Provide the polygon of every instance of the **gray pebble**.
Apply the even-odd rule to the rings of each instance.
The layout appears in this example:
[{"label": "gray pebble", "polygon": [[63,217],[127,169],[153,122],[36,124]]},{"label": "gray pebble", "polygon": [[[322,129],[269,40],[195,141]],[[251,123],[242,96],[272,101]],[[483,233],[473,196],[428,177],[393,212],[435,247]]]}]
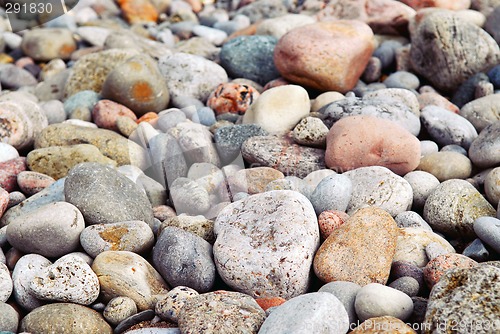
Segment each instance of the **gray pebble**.
[{"label": "gray pebble", "polygon": [[0,301],[0,329],[3,333],[8,332],[17,333],[18,326],[20,318],[19,313],[10,305]]},{"label": "gray pebble", "polygon": [[462,255],[466,256],[478,262],[483,262],[488,260],[490,254],[482,242],[481,239],[477,238],[466,247],[462,253]]},{"label": "gray pebble", "polygon": [[411,185],[413,192],[413,208],[420,209],[424,207],[425,202],[434,189],[440,184],[439,180],[433,175],[427,172],[423,171],[415,171],[405,174],[404,179]]},{"label": "gray pebble", "polygon": [[332,293],[344,306],[348,314],[350,324],[356,323],[358,319],[355,309],[354,305],[357,294],[361,288],[361,286],[357,284],[352,282],[342,281],[336,281],[325,284],[317,292],[325,292]]},{"label": "gray pebble", "polygon": [[371,57],[369,60],[367,65],[362,75],[362,78],[364,82],[369,83],[376,82],[380,79],[382,71],[382,63],[380,59],[380,58],[375,57]]},{"label": "gray pebble", "polygon": [[392,316],[404,321],[412,314],[413,308],[413,303],[410,297],[404,293],[400,291],[384,285],[376,283],[371,283],[361,288],[356,296],[355,305],[356,312],[360,320],[363,321],[373,317],[388,316]]},{"label": "gray pebble", "polygon": [[406,276],[407,277],[401,277],[389,284],[389,287],[393,288],[402,292],[408,295],[409,297],[413,297],[417,295],[419,291],[420,287],[419,283],[415,278]]},{"label": "gray pebble", "polygon": [[430,154],[435,153],[439,151],[439,148],[436,142],[428,140],[424,140],[420,142],[421,150],[421,156],[425,156]]},{"label": "gray pebble", "polygon": [[479,217],[474,222],[474,231],[481,240],[482,241],[494,249],[498,253],[500,254],[500,219],[492,217]]},{"label": "gray pebble", "polygon": [[405,211],[400,213],[394,218],[398,227],[401,228],[411,227],[422,228],[427,230],[432,231],[432,229],[427,223],[417,212],[411,211]]},{"label": "gray pebble", "polygon": [[117,325],[124,320],[129,317],[137,313],[137,307],[133,299],[123,296],[112,298],[105,307],[103,313],[104,318],[113,325]]},{"label": "gray pebble", "polygon": [[459,153],[465,156],[468,156],[468,153],[466,149],[461,146],[454,144],[448,144],[450,145],[443,146],[440,151],[441,152],[454,152]]},{"label": "gray pebble", "polygon": [[171,108],[160,112],[158,115],[157,125],[159,129],[165,132],[169,129],[176,126],[179,123],[186,121],[187,118],[185,113],[179,109],[175,108]]},{"label": "gray pebble", "polygon": [[176,210],[177,214],[186,213],[193,215],[203,214],[203,213],[207,212],[210,207],[210,199],[207,190],[201,186],[196,181],[181,177],[175,180],[170,186],[170,195]]},{"label": "gray pebble", "polygon": [[40,107],[42,108],[44,113],[47,118],[49,124],[61,123],[61,122],[65,121],[67,116],[65,111],[64,110],[64,106],[62,102],[58,100],[48,100],[50,101],[45,101],[40,103]]},{"label": "gray pebble", "polygon": [[12,274],[14,289],[14,297],[17,303],[25,310],[30,311],[40,306],[44,303],[35,297],[30,288],[30,283],[37,274],[52,264],[49,260],[42,256],[37,254],[28,254],[21,257],[16,264]]},{"label": "gray pebble", "polygon": [[473,142],[469,150],[469,156],[475,166],[482,168],[491,167],[500,164],[500,121],[496,121],[496,122],[488,126],[482,130],[477,138]]},{"label": "gray pebble", "polygon": [[427,257],[430,261],[434,259],[439,256],[449,254],[450,252],[437,242],[430,242],[425,248],[425,252],[427,256]]},{"label": "gray pebble", "polygon": [[333,174],[322,179],[315,189],[312,193],[310,199],[318,215],[322,212],[328,210],[346,211],[353,191],[353,186],[351,180],[347,176],[340,174]]},{"label": "gray pebble", "polygon": [[493,95],[489,95],[485,97],[479,98],[472,101],[463,106],[460,110],[460,115],[464,117],[472,123],[479,132],[483,130],[487,126],[495,122],[499,119],[500,113],[497,106],[500,102],[500,94],[495,94]]},{"label": "gray pebble", "polygon": [[39,82],[36,79],[32,74],[25,70],[12,64],[4,64],[0,66],[0,82],[3,88],[8,89],[16,90],[21,87],[35,85]]},{"label": "gray pebble", "polygon": [[420,85],[420,81],[416,75],[412,73],[405,71],[398,71],[391,74],[385,79],[383,83],[389,88],[402,88],[410,90],[417,90]]},{"label": "gray pebble", "polygon": [[249,138],[256,136],[265,136],[269,133],[257,124],[239,124],[241,125],[228,126],[220,128],[215,132],[214,137],[218,152],[223,163],[229,163],[235,159],[240,153],[242,144]]}]

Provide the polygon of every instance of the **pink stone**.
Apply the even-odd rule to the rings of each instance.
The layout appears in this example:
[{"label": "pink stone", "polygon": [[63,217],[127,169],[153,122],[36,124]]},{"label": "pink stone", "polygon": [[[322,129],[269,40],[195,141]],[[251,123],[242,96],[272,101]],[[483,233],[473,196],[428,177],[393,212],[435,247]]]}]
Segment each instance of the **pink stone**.
[{"label": "pink stone", "polygon": [[432,288],[448,270],[458,268],[471,268],[477,265],[477,262],[464,255],[453,253],[447,253],[449,254],[440,255],[427,263],[423,270],[425,280],[430,289]]},{"label": "pink stone", "polygon": [[453,10],[464,10],[469,8],[471,4],[471,0],[398,0],[401,2],[417,10],[423,8],[430,7],[434,7]]},{"label": "pink stone", "polygon": [[0,219],[7,208],[9,201],[9,192],[8,192],[2,188],[0,188]]},{"label": "pink stone", "polygon": [[137,118],[133,111],[125,106],[120,104],[113,101],[104,99],[97,102],[93,109],[92,113],[92,117],[94,122],[98,127],[116,131],[118,130],[116,123],[118,117],[123,116],[127,117],[135,121],[137,120]]},{"label": "pink stone", "polygon": [[39,192],[54,183],[56,181],[51,177],[41,173],[30,171],[21,171],[17,176],[17,182],[21,190],[25,195],[30,196],[35,194]]},{"label": "pink stone", "polygon": [[328,168],[345,171],[361,167],[374,166],[382,166],[388,168],[397,174],[404,175],[418,167],[420,160],[420,142],[416,137],[395,122],[368,115],[346,117],[334,123],[327,136],[327,148],[325,154],[325,161]]},{"label": "pink stone", "polygon": [[336,91],[344,93],[353,89],[364,70],[374,50],[374,42],[373,33],[369,26],[359,21],[340,20],[329,22],[320,22],[299,27],[290,31],[279,40],[274,50],[274,60],[276,67],[282,76],[288,81],[323,91]]},{"label": "pink stone", "polygon": [[230,83],[221,83],[210,95],[207,102],[207,106],[213,109],[216,115],[227,113],[231,113],[243,115],[256,98],[260,95],[256,89],[251,86],[246,84]]},{"label": "pink stone", "polygon": [[336,229],[346,222],[349,217],[347,213],[341,211],[333,210],[328,210],[321,213],[318,218],[318,222],[320,230],[320,234],[323,239],[327,239],[330,234]]},{"label": "pink stone", "polygon": [[17,175],[21,172],[26,170],[26,157],[21,157],[13,159],[0,163],[0,187],[4,189],[9,192],[14,191],[17,186]]},{"label": "pink stone", "polygon": [[366,23],[378,34],[392,34],[399,35],[406,32],[409,20],[415,15],[415,10],[401,2],[390,0],[332,0],[327,4],[323,10],[319,12],[317,16],[319,21],[340,19],[359,20]]},{"label": "pink stone", "polygon": [[433,92],[426,92],[417,96],[420,105],[420,109],[422,109],[427,106],[430,105],[434,105],[451,111],[455,113],[459,113],[460,109],[454,104],[441,95],[437,93]]}]

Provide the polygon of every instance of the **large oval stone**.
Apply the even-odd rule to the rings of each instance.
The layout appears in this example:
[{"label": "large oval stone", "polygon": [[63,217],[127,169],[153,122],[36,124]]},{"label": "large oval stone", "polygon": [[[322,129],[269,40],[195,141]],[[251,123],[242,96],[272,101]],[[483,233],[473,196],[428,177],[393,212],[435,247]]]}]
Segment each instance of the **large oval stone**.
[{"label": "large oval stone", "polygon": [[254,195],[226,206],[220,213],[215,221],[214,230],[217,238],[213,248],[215,261],[218,272],[223,280],[234,289],[248,294],[254,297],[278,297],[289,298],[305,293],[309,285],[310,271],[314,253],[319,245],[319,231],[315,212],[313,206],[304,196],[297,192],[285,190],[283,191],[271,191]]},{"label": "large oval stone", "polygon": [[358,210],[346,223],[335,229],[320,247],[314,258],[314,270],[317,276],[324,282],[339,281],[349,281],[363,286],[370,283],[377,283],[384,284],[388,281],[392,260],[396,250],[397,232],[397,226],[390,214],[380,208],[372,207]]},{"label": "large oval stone", "polygon": [[313,88],[326,91],[338,91],[344,93],[354,88],[359,78],[363,72],[371,56],[374,49],[373,33],[369,26],[359,21],[339,20],[331,22],[320,22],[296,28],[287,33],[278,41],[274,53],[274,61],[277,68],[283,77],[292,82]]}]

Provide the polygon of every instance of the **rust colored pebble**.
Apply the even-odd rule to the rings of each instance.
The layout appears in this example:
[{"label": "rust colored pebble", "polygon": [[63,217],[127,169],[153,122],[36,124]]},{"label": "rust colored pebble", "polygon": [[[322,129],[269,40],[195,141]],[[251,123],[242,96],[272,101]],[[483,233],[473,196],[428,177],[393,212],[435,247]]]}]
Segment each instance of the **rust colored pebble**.
[{"label": "rust colored pebble", "polygon": [[341,211],[333,210],[328,210],[321,213],[318,218],[318,222],[322,239],[327,239],[330,234],[336,229],[346,222],[349,217],[347,213]]},{"label": "rust colored pebble", "polygon": [[452,269],[461,268],[465,269],[467,268],[471,268],[477,265],[477,262],[464,255],[454,253],[451,253],[438,256],[432,260],[424,267],[423,271],[425,280],[430,289],[432,288],[448,270]]},{"label": "rust colored pebble", "polygon": [[256,301],[261,308],[265,311],[272,307],[278,306],[281,305],[287,301],[283,298],[279,297],[264,297],[262,298],[257,298]]},{"label": "rust colored pebble", "polygon": [[135,121],[137,120],[137,118],[133,111],[128,108],[127,107],[113,101],[104,99],[99,101],[94,107],[92,113],[92,117],[94,122],[98,127],[107,129],[117,131],[118,129],[116,122],[118,117],[123,116],[127,117]]},{"label": "rust colored pebble", "polygon": [[229,83],[221,83],[210,95],[207,102],[207,106],[211,108],[215,111],[216,115],[220,115],[226,113],[231,113],[243,115],[256,98],[260,95],[256,89],[251,86],[245,84]]},{"label": "rust colored pebble", "polygon": [[38,172],[30,171],[21,171],[17,176],[17,182],[22,192],[28,196],[31,196],[39,192],[49,186],[55,182],[54,178],[44,174]]},{"label": "rust colored pebble", "polygon": [[122,11],[123,15],[129,23],[137,23],[147,21],[156,22],[158,18],[158,12],[152,3],[148,0],[117,0],[118,3]]},{"label": "rust colored pebble", "polygon": [[136,123],[138,124],[142,122],[148,122],[152,124],[156,123],[158,116],[156,113],[152,112],[149,112],[145,114],[138,119],[137,119]]},{"label": "rust colored pebble", "polygon": [[17,175],[21,172],[26,170],[26,157],[21,157],[13,159],[0,163],[0,187],[4,189],[9,192],[14,191],[17,187]]}]

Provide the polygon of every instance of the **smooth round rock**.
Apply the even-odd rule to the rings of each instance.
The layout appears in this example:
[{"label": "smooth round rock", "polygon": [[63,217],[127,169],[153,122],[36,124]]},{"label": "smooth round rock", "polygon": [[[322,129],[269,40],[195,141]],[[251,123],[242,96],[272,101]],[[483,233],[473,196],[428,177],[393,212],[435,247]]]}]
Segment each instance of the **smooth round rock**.
[{"label": "smooth round rock", "polygon": [[155,306],[155,312],[161,319],[171,321],[177,323],[178,321],[178,315],[184,304],[187,299],[192,298],[199,295],[197,291],[185,286],[177,286],[171,290],[166,294],[164,298],[158,301]]},{"label": "smooth round rock", "polygon": [[213,244],[215,240],[213,229],[214,224],[213,220],[208,219],[201,215],[196,216],[192,216],[184,214],[180,214],[180,215],[169,217],[163,220],[158,232],[159,236],[164,229],[169,226],[177,227],[196,235]]},{"label": "smooth round rock", "polygon": [[423,208],[425,202],[430,194],[441,182],[432,174],[424,171],[414,171],[405,175],[404,178],[411,186],[413,191],[413,207],[419,209]]},{"label": "smooth round rock", "polygon": [[398,71],[389,75],[383,82],[388,88],[402,88],[410,90],[413,89],[417,90],[420,85],[420,81],[416,75],[410,72],[404,71]]},{"label": "smooth round rock", "polygon": [[500,164],[500,121],[496,121],[496,122],[488,126],[482,130],[477,138],[473,142],[469,150],[469,157],[475,166],[482,168],[491,167]]},{"label": "smooth round rock", "polygon": [[266,19],[259,23],[256,30],[256,35],[268,35],[273,36],[279,39],[289,31],[295,28],[316,22],[315,18],[311,16],[302,14],[284,14],[286,15]]},{"label": "smooth round rock", "polygon": [[492,217],[480,217],[475,220],[473,225],[474,231],[481,240],[482,241],[494,249],[498,253],[500,253],[500,219]]},{"label": "smooth round rock", "polygon": [[252,80],[262,85],[264,85],[270,81],[279,77],[280,73],[277,70],[273,61],[273,55],[278,38],[271,36],[267,36],[255,35],[253,36],[243,36],[237,37],[225,43],[221,49],[219,56],[221,65],[226,69],[229,75],[234,78],[244,78]]},{"label": "smooth round rock", "polygon": [[198,236],[177,227],[165,227],[159,236],[152,253],[153,263],[157,269],[170,286],[187,286],[201,293],[210,291],[215,283],[216,271],[212,253],[212,246],[205,240]]},{"label": "smooth round rock", "polygon": [[143,54],[131,58],[114,68],[108,75],[103,84],[101,94],[103,98],[109,99],[120,103],[134,111],[136,115],[141,116],[148,112],[159,112],[167,107],[170,98],[167,83],[162,76],[155,61],[150,57]]},{"label": "smooth round rock", "polygon": [[185,299],[184,306],[179,310],[178,319],[179,328],[182,333],[211,333],[209,334],[234,332],[243,333],[256,333],[259,329],[266,318],[266,314],[253,298],[243,293],[218,290],[220,291],[211,292],[190,298]]},{"label": "smooth round rock", "polygon": [[17,176],[17,181],[18,185],[22,192],[28,196],[28,197],[33,195],[39,192],[48,187],[56,181],[53,178],[47,175],[33,171],[22,171]]},{"label": "smooth round rock", "polygon": [[218,153],[223,163],[228,163],[235,160],[241,152],[241,147],[244,142],[251,137],[268,135],[268,132],[258,125],[254,124],[239,124],[232,126],[225,126],[216,130],[214,134],[214,140],[216,144]]},{"label": "smooth round rock", "polygon": [[500,94],[492,94],[474,100],[468,103],[461,108],[459,114],[465,118],[474,125],[478,132],[482,131],[485,127],[495,122],[499,119],[500,115],[500,109],[498,109],[498,105],[500,102]]},{"label": "smooth round rock", "polygon": [[141,254],[147,252],[153,247],[154,241],[154,235],[149,225],[141,221],[127,221],[123,222],[104,224],[97,224],[86,227],[80,234],[80,243],[86,253],[95,258],[99,254],[107,250],[118,251],[128,251]]},{"label": "smooth round rock", "polygon": [[489,172],[486,177],[484,181],[484,186],[486,198],[490,201],[493,205],[500,202],[500,168],[495,168]]},{"label": "smooth round rock", "polygon": [[320,213],[318,217],[318,223],[320,231],[320,234],[323,240],[326,240],[331,233],[342,225],[348,220],[349,216],[345,212],[333,210],[328,210]]},{"label": "smooth round rock", "polygon": [[318,215],[324,211],[329,210],[345,211],[346,210],[352,195],[352,182],[347,176],[340,174],[335,174],[330,176],[325,177],[318,185],[311,195],[310,200],[315,210]]},{"label": "smooth round rock", "polygon": [[370,283],[360,289],[356,296],[355,305],[356,312],[360,320],[363,321],[373,317],[388,316],[392,316],[404,321],[413,313],[413,301],[408,295],[398,290],[376,283]]},{"label": "smooth round rock", "polygon": [[137,313],[137,308],[134,300],[128,297],[120,296],[121,297],[116,297],[110,300],[106,306],[103,312],[103,317],[111,324],[115,326],[127,318]]},{"label": "smooth round rock", "polygon": [[92,110],[92,117],[93,121],[98,127],[113,130],[119,130],[117,124],[117,119],[120,117],[127,117],[136,122],[137,118],[133,111],[123,105],[110,100],[102,99],[95,104]]},{"label": "smooth round rock", "polygon": [[0,104],[0,119],[2,123],[2,128],[0,133],[0,137],[3,142],[12,146],[16,149],[22,149],[32,144],[34,137],[34,129],[33,124],[25,112],[23,111],[21,106],[11,101],[2,101]]},{"label": "smooth round rock", "polygon": [[[289,298],[304,293],[308,287],[310,278],[310,267],[312,263],[314,253],[319,245],[319,232],[315,212],[309,201],[299,193],[287,190],[277,190],[254,195],[226,206],[218,215],[214,225],[214,232],[217,238],[213,250],[217,270],[222,279],[231,287],[255,297],[277,297]],[[249,265],[241,266],[242,260]]]},{"label": "smooth round rock", "polygon": [[42,300],[66,302],[85,305],[89,305],[97,299],[100,291],[98,278],[87,263],[81,258],[72,254],[69,254],[60,258],[51,265],[44,268],[36,274],[30,284],[30,290],[35,297]]},{"label": "smooth round rock", "polygon": [[179,177],[170,186],[170,195],[177,214],[185,213],[193,215],[197,215],[206,213],[210,207],[210,201],[209,194],[205,188],[204,188],[195,181],[187,178]]},{"label": "smooth round rock", "polygon": [[20,330],[24,332],[41,333],[59,333],[86,334],[90,332],[109,334],[113,333],[111,326],[105,321],[99,313],[87,307],[75,304],[67,303],[55,303],[42,306],[37,308],[24,317],[21,323]]},{"label": "smooth round rock", "polygon": [[472,163],[467,157],[460,153],[449,151],[441,151],[427,155],[421,159],[417,169],[432,174],[441,182],[452,179],[466,179],[472,174]]},{"label": "smooth round rock", "polygon": [[19,313],[10,305],[2,302],[0,302],[0,330],[5,332],[9,332],[16,333],[18,328],[20,317]]},{"label": "smooth round rock", "polygon": [[49,257],[59,257],[76,250],[79,245],[79,237],[85,226],[84,218],[78,208],[69,203],[63,202],[55,202],[41,207],[25,214],[20,215],[9,223],[7,230],[7,238],[10,244],[16,248],[26,253],[34,253]]},{"label": "smooth round rock", "polygon": [[13,289],[13,281],[10,274],[9,269],[4,263],[0,263],[0,303],[5,302],[8,300],[12,293]]},{"label": "smooth round rock", "polygon": [[384,210],[374,207],[359,209],[341,226],[332,232],[315,254],[313,266],[316,276],[324,282],[341,281],[347,281],[362,285],[374,282],[385,284],[388,279],[393,256],[396,249],[397,227],[392,217]]},{"label": "smooth round rock", "polygon": [[276,308],[266,319],[258,333],[264,334],[277,333],[321,332],[321,331],[338,334],[347,332],[349,328],[349,320],[348,315],[342,303],[332,294],[324,292],[310,293],[293,298]]},{"label": "smooth round rock", "polygon": [[19,154],[16,148],[9,144],[5,143],[1,142],[3,143],[0,143],[0,163],[3,162],[13,159],[18,158]]},{"label": "smooth round rock", "polygon": [[413,197],[413,192],[411,186],[406,180],[390,171],[389,169],[379,166],[374,166],[370,167],[362,167],[343,173],[351,179],[353,187],[353,193],[347,209],[348,214],[354,213],[357,209],[372,206],[376,206],[386,211],[394,217],[398,214],[411,208]]},{"label": "smooth round rock", "polygon": [[69,59],[72,52],[76,50],[77,46],[71,31],[69,29],[55,28],[44,28],[40,29],[28,30],[23,36],[21,47],[24,53],[28,56],[37,61],[47,61],[58,58],[65,60]]},{"label": "smooth round rock", "polygon": [[449,180],[440,184],[429,196],[425,204],[423,214],[424,218],[433,229],[450,236],[476,237],[473,230],[473,222],[478,218],[484,216],[495,216],[495,210],[488,202],[469,182],[462,180]]},{"label": "smooth round rock", "polygon": [[16,302],[25,310],[30,311],[44,304],[45,303],[35,297],[30,288],[31,281],[43,270],[52,264],[49,260],[42,256],[37,254],[28,254],[21,257],[17,262],[13,271],[12,276],[14,288],[13,294]]},{"label": "smooth round rock", "polygon": [[337,91],[343,93],[353,89],[367,64],[374,49],[373,33],[367,25],[359,21],[338,20],[332,21],[319,22],[295,28],[282,37],[277,44],[274,53],[274,62],[278,70],[284,78],[291,82],[323,91]]},{"label": "smooth round rock", "polygon": [[342,303],[348,314],[350,324],[356,323],[358,319],[355,309],[354,305],[357,294],[361,288],[361,286],[355,283],[344,281],[335,281],[326,284],[321,287],[317,292],[327,292],[332,294]]},{"label": "smooth round rock", "polygon": [[399,214],[394,218],[399,228],[403,228],[412,227],[425,229],[431,231],[432,231],[432,229],[427,223],[417,212],[413,211],[406,211]]},{"label": "smooth round rock", "polygon": [[[370,166],[382,166],[388,168],[397,174],[403,175],[415,169],[418,165],[420,158],[420,144],[417,138],[401,127],[391,121],[378,118],[374,116],[363,115],[343,118],[335,123],[331,128],[327,137],[327,147],[324,160],[329,168],[343,171]],[[386,136],[389,131],[392,136]],[[351,148],[345,151],[346,146]]]},{"label": "smooth round rock", "polygon": [[407,277],[401,277],[395,280],[389,284],[389,287],[400,291],[404,293],[410,297],[413,297],[417,295],[420,289],[420,285],[419,283],[415,278],[406,276]]},{"label": "smooth round rock", "polygon": [[[285,85],[269,89],[262,93],[259,97],[246,112],[243,118],[243,124],[256,124],[260,126],[269,133],[282,133],[292,130],[301,119],[309,115],[310,108],[309,95],[305,89],[296,85]],[[284,100],[288,101],[286,105],[282,103]]]}]

